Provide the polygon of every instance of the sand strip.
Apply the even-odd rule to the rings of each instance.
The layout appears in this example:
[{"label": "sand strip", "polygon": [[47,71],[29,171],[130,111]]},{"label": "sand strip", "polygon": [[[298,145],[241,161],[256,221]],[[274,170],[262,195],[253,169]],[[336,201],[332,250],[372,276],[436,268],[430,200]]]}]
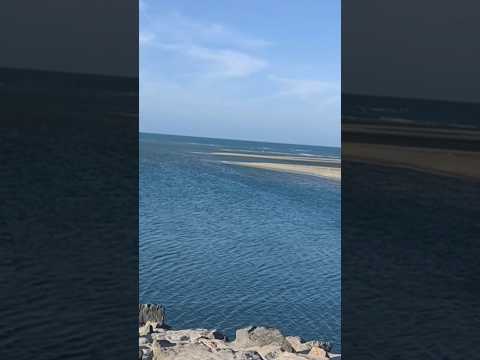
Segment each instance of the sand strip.
[{"label": "sand strip", "polygon": [[210,155],[223,156],[239,157],[250,158],[256,158],[276,160],[288,160],[295,161],[312,162],[333,163],[337,164],[340,163],[340,160],[326,157],[315,156],[286,156],[268,155],[250,154],[246,153],[224,152],[211,152]]},{"label": "sand strip", "polygon": [[236,165],[240,166],[274,171],[292,173],[298,174],[315,176],[337,181],[341,181],[341,169],[339,168],[319,166],[302,165],[292,164],[268,163],[269,162],[247,162],[225,161],[221,161],[222,164]]},{"label": "sand strip", "polygon": [[346,142],[342,144],[342,156],[344,160],[350,160],[363,162],[411,169],[439,175],[447,175],[451,176],[475,179],[480,179],[480,166],[475,166],[472,164],[480,164],[480,152],[426,148],[403,146],[395,146],[374,144]]}]

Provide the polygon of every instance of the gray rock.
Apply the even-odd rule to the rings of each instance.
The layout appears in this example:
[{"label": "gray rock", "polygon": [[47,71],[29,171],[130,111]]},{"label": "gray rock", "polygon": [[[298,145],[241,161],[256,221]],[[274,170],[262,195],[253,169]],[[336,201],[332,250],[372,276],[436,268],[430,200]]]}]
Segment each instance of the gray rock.
[{"label": "gray rock", "polygon": [[332,347],[328,343],[316,341],[304,342],[300,337],[285,337],[278,329],[265,327],[250,327],[237,330],[235,341],[231,342],[222,334],[215,330],[197,329],[173,330],[166,325],[165,309],[160,305],[145,304],[139,306],[139,360],[314,360],[330,360],[329,355],[341,355],[339,354],[328,354],[328,350]]},{"label": "gray rock", "polygon": [[166,314],[164,306],[160,305],[152,304],[139,304],[139,326],[143,326],[148,322],[157,323],[161,327],[167,326],[166,321]]},{"label": "gray rock", "polygon": [[196,342],[199,338],[214,339],[215,337],[215,331],[203,329],[192,329],[188,330],[170,330],[165,333],[165,339],[173,343],[181,344],[184,343],[191,343]]},{"label": "gray rock", "polygon": [[304,343],[300,337],[296,336],[287,336],[286,339],[292,347],[294,351],[294,352],[307,354],[313,346],[309,343]]},{"label": "gray rock", "polygon": [[257,352],[253,351],[247,351],[245,352],[239,352],[234,355],[234,359],[243,360],[263,360],[262,358]]},{"label": "gray rock", "polygon": [[282,351],[292,352],[293,351],[292,347],[283,335],[279,330],[274,328],[260,327],[247,327],[236,331],[235,346],[243,348],[260,347],[268,345],[278,345]]},{"label": "gray rock", "polygon": [[175,344],[170,342],[170,341],[162,339],[160,340],[157,341],[157,342],[160,347],[165,348],[171,347],[175,346]]},{"label": "gray rock", "polygon": [[149,348],[144,348],[142,349],[143,353],[143,357],[142,360],[152,360],[153,356],[153,353],[151,349]]},{"label": "gray rock", "polygon": [[154,344],[153,351],[155,360],[263,360],[261,356],[255,351],[235,351],[231,349],[222,349],[212,352],[212,350],[202,344],[195,343],[193,344],[188,344],[165,349],[157,345],[159,344]]}]

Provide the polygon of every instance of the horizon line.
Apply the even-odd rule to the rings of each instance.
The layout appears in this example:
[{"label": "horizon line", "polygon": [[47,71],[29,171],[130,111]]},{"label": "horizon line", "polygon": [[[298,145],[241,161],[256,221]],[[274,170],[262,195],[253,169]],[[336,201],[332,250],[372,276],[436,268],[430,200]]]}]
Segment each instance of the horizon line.
[{"label": "horizon line", "polygon": [[139,134],[162,135],[168,136],[191,137],[203,139],[227,140],[234,141],[240,141],[253,142],[286,145],[311,146],[336,148],[341,149],[341,146],[328,145],[308,144],[291,143],[283,142],[279,142],[263,140],[239,139],[241,138],[223,138],[215,137],[201,136],[197,136],[181,134],[173,134],[161,133],[157,132],[143,131],[139,130]]}]

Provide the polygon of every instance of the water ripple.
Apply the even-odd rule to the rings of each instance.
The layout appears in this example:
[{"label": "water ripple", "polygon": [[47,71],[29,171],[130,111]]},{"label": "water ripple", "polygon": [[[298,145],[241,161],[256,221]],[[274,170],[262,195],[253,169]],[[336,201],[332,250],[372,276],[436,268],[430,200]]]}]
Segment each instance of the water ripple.
[{"label": "water ripple", "polygon": [[[161,303],[167,306],[172,325],[176,327],[215,327],[232,335],[235,328],[252,324],[262,324],[280,327],[285,334],[300,335],[307,339],[329,339],[340,350],[340,185],[325,180],[298,175],[277,173],[249,168],[236,168],[210,161],[204,151],[196,151],[202,144],[170,143],[160,137],[155,141],[141,142],[140,181],[140,301]],[[273,150],[288,153],[287,148]]]}]

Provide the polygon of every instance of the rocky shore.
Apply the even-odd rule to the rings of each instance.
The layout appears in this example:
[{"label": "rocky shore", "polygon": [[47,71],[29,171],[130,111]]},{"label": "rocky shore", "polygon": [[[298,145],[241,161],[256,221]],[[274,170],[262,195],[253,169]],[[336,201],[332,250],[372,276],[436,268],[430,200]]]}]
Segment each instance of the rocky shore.
[{"label": "rocky shore", "polygon": [[196,329],[174,330],[167,325],[165,308],[161,305],[147,304],[140,304],[139,309],[139,360],[278,360],[320,360],[333,359],[340,360],[340,355],[330,353],[330,344],[318,341],[310,341],[304,342],[301,338],[292,336],[284,336],[278,329],[265,327],[248,327],[237,330],[235,339],[231,341],[216,329]]}]

